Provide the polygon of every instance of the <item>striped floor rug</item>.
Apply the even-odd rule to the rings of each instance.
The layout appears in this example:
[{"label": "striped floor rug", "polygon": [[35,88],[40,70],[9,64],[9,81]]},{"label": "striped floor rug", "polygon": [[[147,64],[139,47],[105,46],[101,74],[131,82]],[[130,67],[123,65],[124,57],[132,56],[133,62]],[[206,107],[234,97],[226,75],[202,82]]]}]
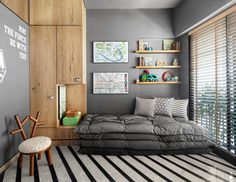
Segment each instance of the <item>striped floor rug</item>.
[{"label": "striped floor rug", "polygon": [[236,181],[236,167],[225,161],[214,154],[213,153],[200,155],[167,155],[159,156],[155,155],[145,156],[112,156],[90,155],[82,155],[78,153],[78,146],[53,147],[53,166],[48,167],[46,157],[43,156],[42,160],[36,161],[35,170],[35,175],[32,177],[28,176],[29,159],[26,156],[24,159],[22,172],[18,171],[16,163],[0,175],[0,181],[7,182],[12,182],[16,181],[29,182],[38,181],[45,182],[58,181],[62,182],[79,181],[83,182],[92,181],[104,182],[109,181],[125,182],[126,181],[161,181],[172,181],[176,182],[187,181],[194,181],[198,182],[205,181],[209,182]]}]

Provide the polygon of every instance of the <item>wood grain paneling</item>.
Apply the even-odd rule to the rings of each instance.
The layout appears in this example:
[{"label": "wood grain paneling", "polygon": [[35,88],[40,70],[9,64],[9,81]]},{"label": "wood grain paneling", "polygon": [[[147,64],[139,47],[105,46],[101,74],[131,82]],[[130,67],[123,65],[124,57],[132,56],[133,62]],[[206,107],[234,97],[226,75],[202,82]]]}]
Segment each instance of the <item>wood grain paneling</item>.
[{"label": "wood grain paneling", "polygon": [[46,136],[52,139],[53,140],[57,139],[58,140],[75,140],[79,138],[79,134],[74,132],[74,130],[72,127],[71,129],[57,128],[39,127],[41,128],[37,128],[35,136]]},{"label": "wood grain paneling", "polygon": [[78,84],[82,83],[83,79],[83,68],[82,47],[82,30],[81,26],[58,26],[57,29],[57,83],[60,84]]},{"label": "wood grain paneling", "polygon": [[67,103],[67,107],[66,105],[67,110],[74,109],[78,109],[82,114],[83,115],[87,113],[87,85],[85,84],[81,85],[67,85]]},{"label": "wood grain paneling", "polygon": [[4,4],[10,9],[17,15],[25,21],[28,22],[28,0],[2,0],[0,1]]},{"label": "wood grain paneling", "polygon": [[30,29],[30,86],[31,90],[30,101],[30,105],[31,115],[35,116],[38,110],[41,112],[40,120],[45,122],[44,126],[52,127],[57,125],[57,103],[56,99],[57,97],[56,92],[57,94],[56,79],[56,27],[50,26],[31,26]]},{"label": "wood grain paneling", "polygon": [[83,82],[85,85],[86,81],[86,74],[87,76],[86,67],[86,63],[87,59],[86,55],[87,39],[86,40],[87,35],[86,32],[87,26],[86,22],[87,22],[86,18],[87,19],[86,9],[84,5],[84,3],[82,3],[82,48],[83,52],[82,50],[83,66]]},{"label": "wood grain paneling", "polygon": [[30,3],[30,24],[33,25],[82,25],[82,10],[81,12],[83,0],[31,0]]}]

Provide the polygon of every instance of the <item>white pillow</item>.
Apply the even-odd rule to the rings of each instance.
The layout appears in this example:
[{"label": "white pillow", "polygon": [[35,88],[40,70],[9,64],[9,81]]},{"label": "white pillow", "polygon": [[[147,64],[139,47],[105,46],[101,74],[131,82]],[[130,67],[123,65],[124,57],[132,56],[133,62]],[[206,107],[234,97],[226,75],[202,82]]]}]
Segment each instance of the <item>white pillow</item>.
[{"label": "white pillow", "polygon": [[134,115],[138,115],[147,116],[153,117],[154,115],[154,110],[155,100],[157,99],[144,99],[136,97],[136,104],[135,108]]},{"label": "white pillow", "polygon": [[172,110],[174,99],[175,98],[156,98],[155,107],[155,115],[166,115],[172,117]]},{"label": "white pillow", "polygon": [[188,109],[187,111],[188,105],[188,101],[189,103],[188,99],[175,99],[173,103],[172,114],[174,116],[176,116],[188,119]]}]

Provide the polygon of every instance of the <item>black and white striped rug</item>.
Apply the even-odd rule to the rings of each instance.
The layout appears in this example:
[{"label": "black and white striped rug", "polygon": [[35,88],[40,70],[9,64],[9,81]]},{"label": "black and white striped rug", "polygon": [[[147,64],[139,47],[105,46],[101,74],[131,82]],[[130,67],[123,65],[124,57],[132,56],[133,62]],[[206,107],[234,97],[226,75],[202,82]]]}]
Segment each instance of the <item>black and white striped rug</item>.
[{"label": "black and white striped rug", "polygon": [[16,181],[29,182],[37,181],[45,182],[58,181],[62,182],[79,181],[83,182],[90,181],[116,181],[120,182],[127,181],[172,181],[176,182],[187,181],[194,181],[198,182],[205,181],[211,182],[236,181],[236,167],[234,166],[212,153],[200,155],[167,155],[159,156],[155,155],[145,156],[112,156],[90,155],[83,155],[78,153],[78,146],[56,147],[52,148],[53,154],[53,166],[48,167],[46,157],[43,156],[42,160],[36,161],[35,174],[33,177],[28,176],[29,162],[28,157],[24,157],[22,173],[17,169],[17,165],[16,163],[0,175],[0,181],[7,182],[12,182]]}]

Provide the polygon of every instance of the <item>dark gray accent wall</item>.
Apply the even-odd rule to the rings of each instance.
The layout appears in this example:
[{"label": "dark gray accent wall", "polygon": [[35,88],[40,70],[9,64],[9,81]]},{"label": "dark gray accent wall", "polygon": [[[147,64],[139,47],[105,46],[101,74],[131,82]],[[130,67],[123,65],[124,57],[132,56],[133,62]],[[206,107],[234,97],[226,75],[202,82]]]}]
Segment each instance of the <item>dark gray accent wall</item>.
[{"label": "dark gray accent wall", "polygon": [[185,34],[181,36],[177,39],[181,42],[181,51],[179,55],[179,60],[181,67],[179,72],[179,76],[181,81],[181,83],[179,87],[179,97],[184,99],[188,99],[189,97],[189,81],[190,77],[189,68],[189,39],[187,34]]},{"label": "dark gray accent wall", "polygon": [[[134,80],[143,72],[133,67],[137,64],[137,59],[140,55],[133,53],[137,48],[137,40],[143,38],[173,38],[172,15],[171,10],[87,10],[87,73],[88,95],[88,113],[113,113],[122,114],[133,113],[135,97],[150,97],[154,96],[171,97],[178,97],[178,85],[152,85],[146,86],[134,84]],[[92,72],[112,72],[119,72],[124,71],[129,73],[129,94],[125,95],[93,95],[92,90]],[[118,40],[128,41],[129,45],[129,64],[93,64],[93,52],[92,45],[93,41],[120,41]],[[174,56],[172,55],[153,55],[157,58],[164,61],[171,61]],[[160,77],[164,70],[152,70],[153,73],[157,73]]]},{"label": "dark gray accent wall", "polygon": [[[18,129],[13,116],[16,114],[19,114],[21,118],[29,114],[29,72],[28,49],[28,42],[25,44],[18,40],[15,36],[15,32],[14,32],[14,36],[11,36],[5,32],[4,24],[15,30],[14,31],[19,33],[19,26],[20,26],[27,30],[26,37],[28,41],[28,25],[19,18],[3,5],[0,2],[0,49],[4,51],[5,58],[7,70],[7,72],[3,81],[0,85],[0,167],[6,162],[15,154],[18,152],[17,147],[21,140],[20,135],[14,136],[10,136],[9,132],[13,129]],[[27,60],[20,59],[19,50],[18,48],[10,46],[10,37],[20,43],[26,45],[27,51]],[[30,129],[26,125],[26,130]]]},{"label": "dark gray accent wall", "polygon": [[232,0],[185,0],[183,4],[175,9],[174,12],[174,30],[175,36],[177,36],[181,34],[189,28],[191,27],[211,14],[228,3],[232,1]]}]

